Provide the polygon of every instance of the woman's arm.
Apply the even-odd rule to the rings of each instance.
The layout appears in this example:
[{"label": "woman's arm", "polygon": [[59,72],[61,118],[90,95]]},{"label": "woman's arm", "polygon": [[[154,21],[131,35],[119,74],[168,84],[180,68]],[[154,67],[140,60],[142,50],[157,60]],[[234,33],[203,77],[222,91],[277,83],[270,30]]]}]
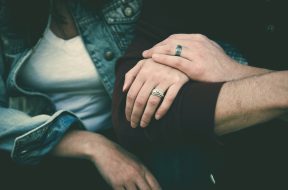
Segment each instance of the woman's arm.
[{"label": "woman's arm", "polygon": [[159,190],[160,188],[159,184],[147,168],[133,155],[126,151],[118,145],[109,140],[102,135],[90,132],[84,131],[75,130],[71,130],[66,134],[52,152],[53,155],[63,157],[71,157],[82,158],[87,159],[94,163],[96,167],[105,179],[115,190],[124,188],[128,190],[136,189],[143,189]]}]

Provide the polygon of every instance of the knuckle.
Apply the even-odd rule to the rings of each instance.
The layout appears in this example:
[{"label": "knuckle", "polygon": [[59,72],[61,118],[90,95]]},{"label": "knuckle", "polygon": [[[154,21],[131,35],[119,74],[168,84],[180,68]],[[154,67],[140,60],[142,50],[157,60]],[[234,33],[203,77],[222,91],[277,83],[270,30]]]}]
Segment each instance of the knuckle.
[{"label": "knuckle", "polygon": [[132,93],[128,93],[127,96],[127,101],[129,102],[133,102],[135,97]]},{"label": "knuckle", "polygon": [[138,175],[141,173],[141,169],[138,165],[135,165],[131,166],[130,172],[133,176]]},{"label": "knuckle", "polygon": [[175,62],[174,63],[176,67],[180,67],[182,64],[182,60],[179,58],[175,59]]},{"label": "knuckle", "polygon": [[173,34],[169,36],[168,39],[174,38],[178,35],[177,34]]},{"label": "knuckle", "polygon": [[170,54],[171,52],[172,47],[169,43],[169,45],[166,45],[164,48],[164,53],[166,54]]},{"label": "knuckle", "polygon": [[202,41],[207,40],[207,37],[205,35],[201,34],[195,34],[195,36],[198,40]]},{"label": "knuckle", "polygon": [[146,112],[145,112],[142,117],[141,121],[146,124],[148,124],[150,121],[151,115],[153,114]]},{"label": "knuckle", "polygon": [[155,107],[158,105],[159,101],[159,100],[155,98],[151,98],[148,103],[150,105],[148,106]]},{"label": "knuckle", "polygon": [[129,72],[125,74],[125,79],[130,79],[131,77],[131,76]]},{"label": "knuckle", "polygon": [[144,101],[141,99],[137,99],[135,102],[135,106],[138,107],[142,107],[144,105]]}]

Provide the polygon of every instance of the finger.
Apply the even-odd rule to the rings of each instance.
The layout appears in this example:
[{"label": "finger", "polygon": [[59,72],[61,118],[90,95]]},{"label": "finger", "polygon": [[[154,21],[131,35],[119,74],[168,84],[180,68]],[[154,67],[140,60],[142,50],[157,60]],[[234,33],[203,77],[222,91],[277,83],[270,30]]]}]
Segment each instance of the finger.
[{"label": "finger", "polygon": [[151,186],[150,188],[148,181],[146,181],[146,178],[142,179],[144,178],[140,178],[138,179],[136,185],[137,183],[137,189],[140,190],[151,190]]},{"label": "finger", "polygon": [[[152,118],[156,111],[156,110],[160,104],[161,100],[161,97],[156,96],[152,95],[151,94],[149,98],[143,114],[141,119],[140,126],[143,127],[143,128],[148,126]],[[156,87],[154,88],[160,90],[164,93],[169,87],[169,84],[167,84],[163,83],[165,84],[160,84]]]},{"label": "finger", "polygon": [[184,58],[183,57],[175,56],[160,54],[153,54],[152,58],[155,62],[159,63],[172,67],[181,71],[184,73],[186,73],[185,71],[191,70],[191,67],[193,67],[193,60],[191,60],[191,61]]},{"label": "finger", "polygon": [[151,189],[152,190],[161,190],[161,186],[160,185],[153,175],[148,171],[149,172],[146,172],[145,176],[146,180],[148,183]]},{"label": "finger", "polygon": [[190,37],[194,35],[192,34],[174,34],[172,35],[171,35],[167,38],[160,42],[154,45],[153,47],[158,46],[164,45],[170,43],[170,41],[175,39],[182,40],[186,40],[192,38]]},{"label": "finger", "polygon": [[137,190],[137,186],[133,183],[127,183],[129,184],[125,184],[125,190]]},{"label": "finger", "polygon": [[129,122],[130,120],[132,111],[135,100],[138,94],[144,83],[144,82],[140,77],[136,77],[136,78],[133,82],[127,94],[126,101],[125,112],[126,118]]},{"label": "finger", "polygon": [[[191,42],[201,41],[205,41],[209,40],[210,41],[205,35],[199,34],[176,34],[169,36],[169,37],[155,45],[151,48],[143,52],[143,57],[149,57],[149,56],[148,52],[152,49],[156,47],[163,46],[171,44],[173,44],[177,46],[177,44],[191,48]],[[171,54],[174,55],[176,54]]]},{"label": "finger", "polygon": [[192,34],[174,34],[172,35],[171,35],[167,38],[160,42],[154,45],[152,48],[158,46],[160,46],[165,45],[170,43],[172,39],[173,40],[177,39],[180,40],[186,40],[192,38],[190,37],[194,35]]},{"label": "finger", "polygon": [[157,44],[151,48],[146,50],[142,52],[142,56],[145,58],[151,58],[152,56],[151,50],[152,52],[155,48],[159,48],[163,46],[164,46],[168,45],[166,43],[164,44],[158,44],[160,45]]},{"label": "finger", "polygon": [[163,54],[168,55],[175,56],[176,52],[176,49],[179,44],[181,44],[182,50],[181,49],[181,54],[180,56],[186,59],[189,59],[189,53],[191,52],[191,48],[186,48],[190,45],[187,42],[178,40],[172,43],[161,46],[154,47],[149,50],[143,52],[143,56],[146,58],[151,57],[153,57],[153,54]]},{"label": "finger", "polygon": [[123,186],[113,186],[113,188],[112,186],[113,190],[125,190],[127,189]]},{"label": "finger", "polygon": [[123,92],[127,90],[131,85],[136,77],[142,66],[143,62],[143,60],[140,61],[130,70],[126,73],[123,87]]},{"label": "finger", "polygon": [[131,123],[131,127],[136,128],[140,120],[147,102],[149,98],[151,92],[155,86],[155,84],[151,82],[146,82],[142,87],[138,94],[133,106],[131,116],[131,120],[130,118]]},{"label": "finger", "polygon": [[162,118],[167,112],[171,106],[175,99],[180,89],[183,85],[179,84],[175,84],[171,86],[170,86],[166,93],[166,94],[160,106],[157,110],[155,115],[155,119],[158,120]]}]

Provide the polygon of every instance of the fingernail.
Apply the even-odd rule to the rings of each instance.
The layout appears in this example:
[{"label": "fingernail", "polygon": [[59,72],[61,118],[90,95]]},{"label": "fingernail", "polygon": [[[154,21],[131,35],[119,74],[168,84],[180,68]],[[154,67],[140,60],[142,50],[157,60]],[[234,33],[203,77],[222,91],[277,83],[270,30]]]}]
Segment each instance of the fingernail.
[{"label": "fingernail", "polygon": [[126,86],[125,83],[122,89],[123,93],[126,89]]},{"label": "fingernail", "polygon": [[133,122],[130,123],[132,128],[136,128],[137,126],[137,124]]},{"label": "fingernail", "polygon": [[145,128],[147,126],[146,123],[142,122],[140,124],[141,128]]},{"label": "fingernail", "polygon": [[160,115],[158,114],[156,114],[155,117],[156,120],[159,120],[160,119]]},{"label": "fingernail", "polygon": [[148,51],[146,50],[144,51],[143,51],[142,55],[145,56],[146,55]]}]

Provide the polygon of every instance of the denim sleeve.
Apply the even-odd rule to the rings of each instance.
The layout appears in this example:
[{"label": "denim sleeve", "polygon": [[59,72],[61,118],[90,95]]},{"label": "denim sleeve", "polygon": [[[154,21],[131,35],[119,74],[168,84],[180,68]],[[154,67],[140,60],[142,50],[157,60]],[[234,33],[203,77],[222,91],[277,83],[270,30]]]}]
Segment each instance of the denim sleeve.
[{"label": "denim sleeve", "polygon": [[[5,41],[2,35],[6,34],[7,25],[5,0],[0,0],[0,149],[10,152],[12,159],[21,164],[35,164],[39,162],[43,156],[47,155],[57,144],[75,122],[80,122],[76,116],[69,112],[65,111],[58,111],[51,116],[45,115],[37,115],[32,117],[25,113],[9,107],[9,98],[7,94],[5,79],[8,75],[4,73],[6,69],[4,62],[7,63],[7,57],[4,51]],[[4,53],[5,55],[5,61],[4,58]]]},{"label": "denim sleeve", "polygon": [[[71,113],[66,111],[59,111],[55,113],[51,116],[45,115],[39,115],[32,117],[25,113],[8,107],[9,103],[8,102],[9,98],[7,96],[6,91],[6,87],[1,74],[0,76],[0,149],[10,152],[12,159],[19,163],[26,164],[35,164],[39,162],[43,156],[47,155],[57,144],[69,129],[75,122],[79,122],[78,126],[82,126],[78,118]],[[0,56],[0,72],[2,75],[3,71],[3,60]],[[0,51],[0,55],[2,54],[2,51]]]},{"label": "denim sleeve", "polygon": [[12,159],[19,163],[26,164],[35,164],[39,162],[43,156],[47,155],[59,142],[72,125],[74,123],[78,121],[77,117],[71,113],[64,111],[59,111],[51,116],[45,115],[40,115],[31,117],[24,113],[14,109],[0,107],[0,149],[11,152]]},{"label": "denim sleeve", "polygon": [[[82,126],[80,122],[76,116],[69,112],[63,111],[59,111],[55,113],[51,116],[45,115],[39,115],[32,117],[25,113],[8,107],[8,102],[9,98],[7,97],[5,83],[4,83],[2,75],[0,75],[0,149],[10,152],[12,159],[19,163],[24,164],[35,164],[39,162],[43,156],[47,155],[57,144],[69,129],[75,122],[79,122],[78,126]],[[0,69],[2,69],[3,63],[3,59],[0,58]],[[0,70],[0,73],[3,73],[2,70]]]}]

